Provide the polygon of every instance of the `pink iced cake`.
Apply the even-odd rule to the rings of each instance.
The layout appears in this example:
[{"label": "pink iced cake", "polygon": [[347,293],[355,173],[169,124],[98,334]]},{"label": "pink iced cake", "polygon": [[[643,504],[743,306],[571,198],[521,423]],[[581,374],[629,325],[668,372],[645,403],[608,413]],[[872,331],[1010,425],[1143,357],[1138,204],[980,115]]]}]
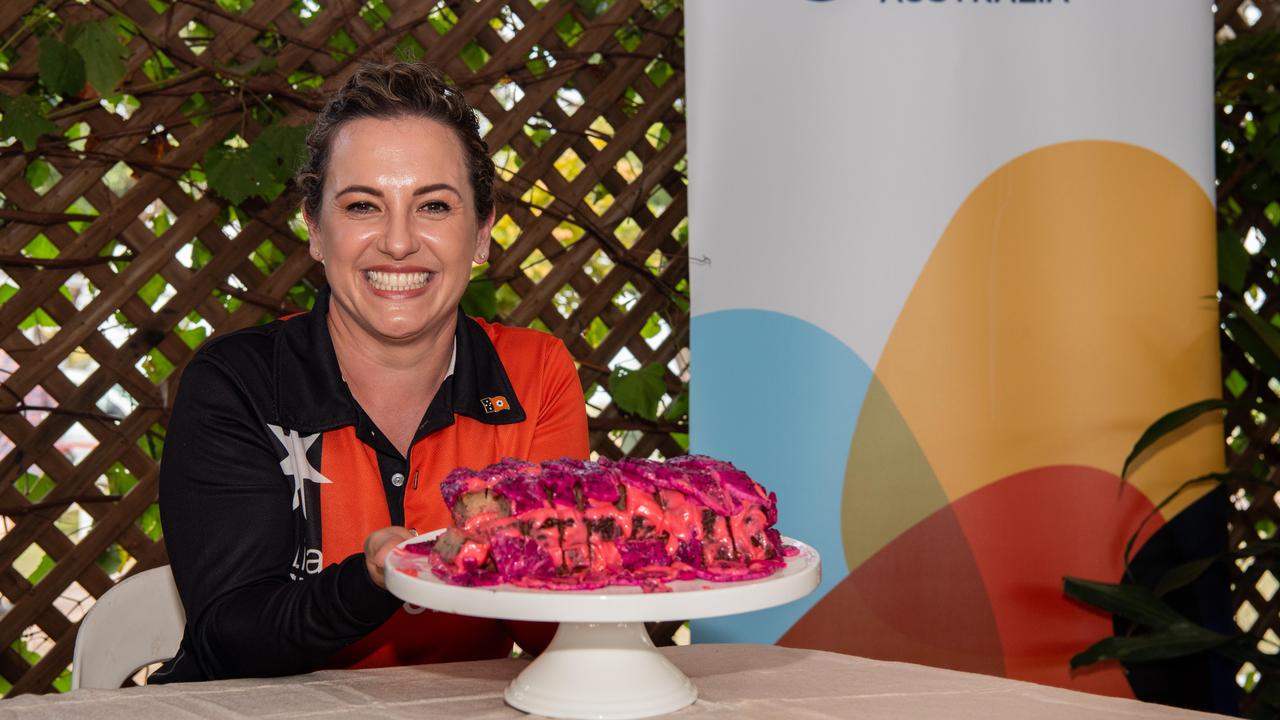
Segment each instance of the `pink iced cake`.
[{"label": "pink iced cake", "polygon": [[701,456],[685,456],[662,462],[635,459],[590,461],[561,460],[535,464],[508,459],[481,470],[456,469],[440,486],[455,524],[433,541],[406,546],[409,552],[427,554],[432,572],[447,583],[470,586],[508,584],[538,589],[591,590],[610,585],[639,585],[648,590],[662,590],[670,580],[740,581],[764,577],[784,566],[784,555],[790,554],[775,526],[777,498],[731,464]]}]

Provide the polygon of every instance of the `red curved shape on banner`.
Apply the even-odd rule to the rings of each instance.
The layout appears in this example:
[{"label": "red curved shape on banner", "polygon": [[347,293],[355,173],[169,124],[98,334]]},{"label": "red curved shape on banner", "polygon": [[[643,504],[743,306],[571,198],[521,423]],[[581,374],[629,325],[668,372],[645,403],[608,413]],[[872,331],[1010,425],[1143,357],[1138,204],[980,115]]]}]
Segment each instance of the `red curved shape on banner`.
[{"label": "red curved shape on banner", "polygon": [[850,574],[805,615],[778,641],[780,645],[820,649],[880,659],[915,663],[1004,676],[1003,652],[992,608],[979,569],[972,556],[960,524],[950,506],[945,506],[904,532]]},{"label": "red curved shape on banner", "polygon": [[[1110,616],[1065,598],[1062,591],[1063,575],[1114,581],[1122,575],[1122,549],[1129,534],[1154,509],[1149,499],[1113,474],[1083,466],[1050,466],[1022,472],[991,483],[930,515],[879,551],[831,591],[782,638],[779,643],[986,673],[1089,692],[1125,697],[1134,696],[1118,666],[1112,663],[1072,673],[1069,657],[1113,632]],[[1138,547],[1164,523],[1157,513],[1143,531]]]}]

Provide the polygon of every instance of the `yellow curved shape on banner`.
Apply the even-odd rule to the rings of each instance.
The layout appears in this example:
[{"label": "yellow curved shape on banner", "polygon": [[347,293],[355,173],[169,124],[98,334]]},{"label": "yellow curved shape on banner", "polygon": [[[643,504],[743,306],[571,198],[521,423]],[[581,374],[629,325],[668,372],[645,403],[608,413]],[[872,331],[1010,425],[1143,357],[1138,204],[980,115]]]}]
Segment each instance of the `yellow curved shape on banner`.
[{"label": "yellow curved shape on banner", "polygon": [[[1034,468],[1061,465],[1093,467],[1116,473],[1141,432],[1160,415],[1185,403],[1220,395],[1213,207],[1200,186],[1181,169],[1153,151],[1115,142],[1079,141],[1045,147],[1014,159],[987,178],[963,203],[934,250],[899,317],[875,374],[902,419],[861,416],[847,471],[844,516],[847,557],[851,569],[934,510],[998,480]],[[1143,459],[1130,479],[1154,504],[1188,477],[1222,466],[1222,442],[1219,418],[1209,416]],[[874,436],[862,423],[907,430],[924,458],[903,464],[918,478],[871,478],[855,459],[861,450],[858,435]],[[866,533],[866,491],[887,483],[938,487],[879,519],[873,538]],[[1188,497],[1162,511],[1169,518],[1194,498]]]}]

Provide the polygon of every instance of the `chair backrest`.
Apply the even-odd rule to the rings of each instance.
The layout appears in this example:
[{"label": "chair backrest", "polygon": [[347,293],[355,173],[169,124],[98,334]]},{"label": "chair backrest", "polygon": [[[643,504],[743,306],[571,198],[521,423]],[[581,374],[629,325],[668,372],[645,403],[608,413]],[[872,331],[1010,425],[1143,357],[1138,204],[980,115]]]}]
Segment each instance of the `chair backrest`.
[{"label": "chair backrest", "polygon": [[185,615],[169,565],[165,565],[130,576],[102,595],[81,621],[74,646],[71,688],[118,688],[138,670],[149,664],[169,659],[176,654],[183,635]]}]

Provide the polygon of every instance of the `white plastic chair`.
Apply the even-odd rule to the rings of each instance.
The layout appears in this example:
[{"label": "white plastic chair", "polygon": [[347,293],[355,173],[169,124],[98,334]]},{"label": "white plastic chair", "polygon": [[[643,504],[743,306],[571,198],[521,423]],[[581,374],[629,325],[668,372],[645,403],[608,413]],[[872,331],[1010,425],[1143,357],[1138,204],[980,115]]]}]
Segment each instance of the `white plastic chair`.
[{"label": "white plastic chair", "polygon": [[81,621],[73,651],[71,689],[88,688],[116,689],[140,669],[150,664],[172,658],[177,652],[183,634],[185,615],[170,568],[166,565],[133,575],[120,582],[101,597]]}]

